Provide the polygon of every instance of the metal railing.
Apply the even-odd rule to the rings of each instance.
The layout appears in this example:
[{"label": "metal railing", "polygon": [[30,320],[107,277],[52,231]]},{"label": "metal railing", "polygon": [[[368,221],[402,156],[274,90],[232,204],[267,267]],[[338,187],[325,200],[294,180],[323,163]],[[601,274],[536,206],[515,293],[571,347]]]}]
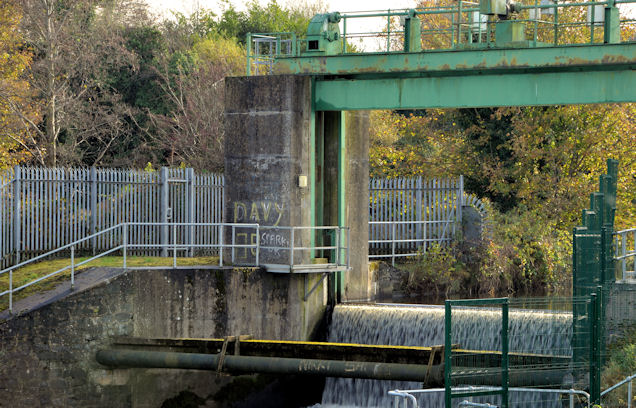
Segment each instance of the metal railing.
[{"label": "metal railing", "polygon": [[[376,244],[389,244],[391,249],[391,254],[369,254],[369,259],[380,258],[390,258],[394,267],[396,258],[417,256],[426,251],[426,247],[428,243],[443,243],[452,241],[453,238],[454,226],[457,221],[454,217],[446,220],[424,221],[375,221],[369,222],[370,227],[377,225],[379,226],[384,225],[389,226],[390,235],[386,238],[374,239],[369,239],[369,245]],[[443,225],[441,237],[427,237],[425,232],[426,228],[421,227],[428,225],[435,225],[439,224]],[[403,226],[409,228],[416,227],[411,233],[405,233]],[[411,238],[399,238],[411,235]]]},{"label": "metal railing", "polygon": [[[349,239],[348,228],[342,227],[270,227],[257,224],[227,223],[121,223],[0,271],[0,277],[8,274],[8,289],[0,293],[0,298],[9,295],[9,311],[13,313],[14,294],[45,280],[69,271],[72,290],[75,285],[76,269],[102,257],[118,252],[122,255],[122,266],[125,270],[166,268],[165,266],[155,267],[150,266],[132,267],[128,266],[128,256],[133,253],[150,249],[165,249],[167,253],[172,252],[172,269],[187,268],[178,266],[178,252],[191,253],[193,249],[202,248],[214,251],[218,257],[218,265],[210,265],[201,267],[224,267],[224,256],[230,256],[232,265],[264,267],[273,272],[323,272],[349,269]],[[71,254],[68,265],[17,286],[14,281],[14,271],[42,260],[61,257],[67,254]],[[335,231],[336,244],[323,246],[319,245],[296,246],[293,232],[299,230],[322,230]],[[161,230],[165,237],[171,228],[172,242],[164,243],[135,242],[130,240],[130,232],[133,227],[153,227]],[[76,249],[88,240],[92,240],[107,233],[111,238],[111,247],[78,262],[76,258]],[[309,257],[293,257],[294,251],[308,251],[312,256],[318,251],[329,250],[333,252],[333,259],[331,263],[317,264],[303,264]],[[271,229],[290,231],[292,239],[288,241],[281,240],[271,244],[261,246],[261,231]],[[291,254],[289,264],[282,264],[274,262],[267,264],[261,263],[261,253],[268,250],[279,251],[287,251]],[[219,243],[197,243],[187,237],[193,236],[197,227],[205,232],[219,234]],[[238,242],[239,232],[256,238],[251,242]],[[254,255],[243,262],[236,252],[241,249]],[[224,243],[224,237],[229,227],[230,231],[230,243]],[[179,234],[178,228],[185,230]],[[223,255],[228,249],[230,254]]]},{"label": "metal railing", "polygon": [[[285,227],[277,226],[261,226],[260,230],[264,231],[263,236],[269,231],[283,232],[283,245],[263,245],[259,248],[263,251],[285,251],[288,255],[288,263],[270,263],[264,262],[263,266],[270,272],[290,272],[303,273],[328,270],[337,271],[349,270],[350,261],[349,254],[350,236],[348,227],[326,226],[316,226],[312,227],[304,226]],[[308,246],[304,245],[297,245],[296,241],[305,233],[304,238],[312,243],[312,238],[305,236],[319,230],[324,239],[326,235],[334,243],[329,245],[320,240]],[[311,259],[317,257],[328,260],[318,264],[306,263]],[[289,236],[289,246],[284,245],[284,239]],[[300,256],[296,255],[300,251]]]},{"label": "metal railing", "polygon": [[[400,390],[389,391],[388,394],[395,397],[393,407],[396,408],[409,408],[409,402],[413,408],[418,408],[416,395],[420,394],[441,393],[445,393],[445,388],[432,388],[430,389]],[[579,390],[569,389],[544,389],[534,388],[510,387],[507,391],[512,392],[543,393],[564,395],[569,395],[569,408],[575,408],[575,402],[574,397],[577,395],[584,397],[587,402],[587,407],[591,408],[590,396],[587,392]],[[499,391],[502,387],[469,386],[467,387],[454,387],[453,390],[458,392],[473,391]],[[463,401],[458,405],[462,406],[481,407],[496,407],[495,405],[479,403],[474,403],[470,401]]]},{"label": "metal railing", "polygon": [[627,403],[627,408],[631,408],[631,403],[633,399],[633,390],[632,383],[636,378],[636,373],[626,378],[618,383],[601,392],[601,397],[609,393],[618,388],[626,383],[628,388]]},{"label": "metal railing", "polygon": [[[636,228],[633,228],[615,232],[614,235],[616,240],[615,245],[615,260],[617,261],[619,280],[636,279]],[[628,265],[631,261],[631,270],[628,269]]]},{"label": "metal railing", "polygon": [[[421,45],[423,50],[448,50],[492,47],[498,24],[522,24],[524,46],[530,48],[535,47],[586,44],[600,44],[604,42],[606,34],[616,29],[625,31],[619,41],[633,41],[633,28],[636,21],[627,9],[621,9],[617,21],[605,18],[605,10],[624,4],[636,3],[636,0],[581,1],[545,0],[525,0],[517,1],[510,15],[514,19],[496,19],[481,13],[479,2],[472,0],[459,0],[453,4],[411,9],[396,9],[342,13],[340,23],[340,40],[342,44],[342,54],[386,52],[404,52],[404,19],[414,15],[421,20]],[[308,42],[306,38],[294,38],[295,46],[291,47],[291,52],[273,52],[266,57],[271,59],[300,56]],[[274,43],[290,38],[288,33],[259,33],[249,35],[266,37]],[[248,61],[257,57],[249,47],[247,51]],[[371,31],[367,27],[378,27]]]}]

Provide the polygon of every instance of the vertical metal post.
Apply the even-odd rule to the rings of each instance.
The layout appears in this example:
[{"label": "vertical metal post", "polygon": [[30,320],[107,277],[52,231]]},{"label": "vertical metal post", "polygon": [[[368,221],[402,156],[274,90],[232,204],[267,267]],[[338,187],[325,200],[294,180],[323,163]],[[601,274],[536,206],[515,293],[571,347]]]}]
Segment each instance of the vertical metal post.
[{"label": "vertical metal post", "polygon": [[[90,234],[93,235],[96,233],[97,225],[97,172],[95,167],[91,167],[90,170]],[[97,239],[95,236],[91,241],[92,252],[94,256],[97,252]]]},{"label": "vertical metal post", "polygon": [[569,408],[574,408],[574,394],[570,393],[569,396]]},{"label": "vertical metal post", "polygon": [[12,268],[9,272],[9,313],[12,314],[13,312],[13,270]]},{"label": "vertical metal post", "polygon": [[591,294],[591,305],[592,315],[590,316],[591,324],[590,359],[590,371],[589,375],[590,381],[590,397],[592,404],[596,404],[600,403],[600,378],[599,374],[600,370],[599,363],[599,358],[598,337],[600,337],[599,328],[599,306],[600,302],[599,295],[599,290]]},{"label": "vertical metal post", "polygon": [[604,43],[620,43],[620,14],[618,9],[615,5],[615,0],[608,0],[605,8],[604,9]]},{"label": "vertical metal post", "polygon": [[508,408],[509,403],[508,398],[509,374],[509,361],[508,357],[509,349],[508,324],[509,320],[509,308],[508,299],[506,299],[502,305],[502,330],[501,334],[502,350],[502,408]]},{"label": "vertical metal post", "polygon": [[173,231],[173,268],[177,268],[177,227],[176,223],[172,223]]},{"label": "vertical metal post", "polygon": [[74,284],[75,266],[75,245],[71,246],[71,290],[75,289],[74,288]]},{"label": "vertical metal post", "polygon": [[444,377],[445,399],[445,408],[452,408],[451,380],[452,364],[451,358],[452,348],[451,338],[452,334],[452,319],[451,317],[452,309],[450,300],[445,300],[445,329],[444,352]]},{"label": "vertical metal post", "polygon": [[391,29],[390,24],[391,22],[390,9],[388,9],[387,22],[387,52],[390,52],[390,39]]},{"label": "vertical metal post", "polygon": [[290,247],[290,272],[294,271],[293,270],[294,260],[294,235],[295,230],[293,226],[291,228],[290,236],[291,240]]},{"label": "vertical metal post", "polygon": [[348,227],[346,230],[347,244],[346,242],[347,248],[346,252],[347,266],[347,270],[350,266],[350,231]]},{"label": "vertical metal post", "polygon": [[[626,234],[621,234],[620,237],[620,242],[621,240],[620,247],[620,252],[618,248],[618,244],[616,247],[616,256],[620,256],[621,258],[621,279],[625,279],[626,275],[626,257],[625,259],[626,251]],[[635,240],[635,244],[636,246],[636,242]]]},{"label": "vertical metal post", "polygon": [[160,231],[161,257],[168,257],[169,228],[167,224],[168,222],[169,193],[168,168],[164,167],[161,167],[160,172],[160,222],[161,224]]},{"label": "vertical metal post", "polygon": [[418,241],[422,239],[422,223],[421,225],[422,217],[422,178],[423,177],[419,176],[416,182],[416,219],[417,223],[416,228],[416,236]]},{"label": "vertical metal post", "polygon": [[127,268],[127,256],[128,236],[128,224],[124,222],[123,227],[123,269],[126,270]]},{"label": "vertical metal post", "polygon": [[[186,191],[187,197],[186,201],[187,205],[186,212],[186,222],[190,224],[194,224],[195,212],[194,206],[195,202],[195,191],[194,182],[195,176],[193,168],[187,168],[185,173],[187,182]],[[188,246],[188,257],[194,257],[194,235],[195,225],[189,225],[185,228],[187,230],[185,235]]]},{"label": "vertical metal post", "polygon": [[256,224],[256,245],[255,262],[255,266],[259,267],[260,249],[260,224]]},{"label": "vertical metal post", "polygon": [[396,243],[395,241],[396,225],[394,222],[392,225],[392,266],[395,266],[395,249]]},{"label": "vertical metal post", "polygon": [[334,262],[336,266],[339,266],[340,262],[340,249],[341,231],[340,227],[336,227],[335,242],[335,248],[336,246],[335,257]]},{"label": "vertical metal post", "polygon": [[538,0],[535,0],[534,18],[534,22],[533,39],[535,48],[537,46],[538,36],[538,28],[539,18],[543,9],[539,9],[538,6]]},{"label": "vertical metal post", "polygon": [[461,15],[462,11],[462,0],[458,0],[458,19],[457,26],[458,24],[457,35],[457,45],[461,44],[461,37],[462,27],[461,29],[462,17]]},{"label": "vertical metal post", "polygon": [[232,225],[231,244],[231,261],[234,266],[235,263],[235,227],[236,226]]},{"label": "vertical metal post", "polygon": [[557,6],[558,0],[553,0],[554,4],[554,46],[558,45],[558,35],[559,29],[558,31],[559,17],[559,10]]},{"label": "vertical metal post", "polygon": [[347,25],[347,19],[345,15],[343,18],[343,23],[342,42],[342,47],[343,53],[347,53],[346,43]]},{"label": "vertical metal post", "polygon": [[14,171],[13,194],[13,238],[14,260],[14,264],[20,263],[21,247],[21,216],[20,212],[21,196],[21,166],[15,166]]},{"label": "vertical metal post", "polygon": [[224,242],[224,236],[223,238],[224,231],[224,227],[221,223],[218,227],[219,227],[219,266],[223,266],[223,262]]},{"label": "vertical metal post", "polygon": [[592,6],[591,7],[591,18],[590,37],[590,44],[593,44],[594,42],[594,34],[596,22],[595,21],[595,14],[596,6],[594,5]]},{"label": "vertical metal post", "polygon": [[247,63],[246,68],[246,74],[247,76],[251,76],[251,59],[252,55],[251,54],[252,52],[251,47],[252,41],[252,37],[251,33],[247,33],[246,38],[246,59]]},{"label": "vertical metal post", "polygon": [[464,193],[464,180],[463,175],[460,175],[459,178],[458,198],[457,205],[457,221],[459,224],[460,231],[463,232],[463,217]]},{"label": "vertical metal post", "polygon": [[633,380],[632,380],[628,382],[628,395],[627,404],[627,408],[631,408],[631,404],[633,395],[633,391],[632,386]]},{"label": "vertical metal post", "polygon": [[451,14],[451,48],[455,48],[455,14]]}]

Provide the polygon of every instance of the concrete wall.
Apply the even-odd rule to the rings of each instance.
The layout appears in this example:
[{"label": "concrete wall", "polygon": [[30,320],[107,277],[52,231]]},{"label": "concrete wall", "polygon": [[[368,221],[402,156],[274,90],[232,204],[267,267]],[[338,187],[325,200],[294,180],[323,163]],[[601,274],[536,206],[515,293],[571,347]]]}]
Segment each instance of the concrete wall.
[{"label": "concrete wall", "polygon": [[[338,225],[338,176],[337,172],[341,114],[337,112],[316,113],[315,130],[311,128],[311,78],[303,76],[232,77],[226,79],[226,128],[228,133],[225,150],[225,221],[276,226]],[[369,121],[367,112],[347,112],[345,116],[345,157],[343,161],[345,186],[345,225],[350,227],[350,258],[352,270],[344,275],[344,300],[368,300],[374,296],[375,286],[368,268],[368,173]],[[288,244],[290,236],[284,229],[263,230],[258,238],[250,231],[241,228],[239,242],[254,243],[258,239],[262,247],[274,243]],[[289,251],[262,251],[260,263],[289,263]],[[295,245],[310,246],[310,233],[296,234]],[[249,250],[243,250],[237,260],[253,261],[254,257]],[[311,211],[312,202],[311,185],[314,180],[317,187],[315,193],[315,213]],[[307,187],[298,187],[299,176],[307,176]],[[304,262],[310,262],[309,253],[304,251]],[[294,256],[296,264],[302,253],[296,252]],[[291,282],[302,278],[296,276],[288,276]],[[315,174],[311,162],[313,153],[315,160]]]},{"label": "concrete wall", "polygon": [[208,406],[227,406],[213,402],[215,396],[234,379],[227,377],[217,378],[216,373],[180,370],[107,370],[95,362],[95,351],[109,345],[113,336],[192,338],[207,338],[238,334],[252,334],[255,338],[301,340],[309,339],[320,323],[326,300],[325,290],[316,290],[307,302],[303,302],[304,286],[285,277],[251,269],[230,270],[159,270],[127,272],[86,290],[74,292],[61,299],[0,323],[0,407],[84,407],[88,406],[111,407],[158,407],[167,399],[186,391],[208,399]]},{"label": "concrete wall", "polygon": [[364,301],[374,298],[377,292],[376,277],[371,273],[368,266],[369,208],[369,116],[367,111],[352,111],[345,114],[346,135],[345,186],[345,211],[347,224],[350,228],[350,252],[352,270],[345,275],[344,299],[349,301],[358,300]]},{"label": "concrete wall", "polygon": [[[287,76],[268,76],[264,77],[242,77],[226,79],[226,93],[225,200],[225,222],[254,223],[269,226],[311,226],[311,200],[309,188],[298,186],[299,175],[310,176],[310,141],[311,87],[309,77]],[[262,246],[289,244],[290,232],[280,229],[262,230],[260,238]],[[290,261],[288,251],[264,251],[260,263],[286,263]],[[256,238],[250,230],[247,236],[240,236],[240,242],[255,242]],[[309,232],[296,237],[296,244],[301,244],[309,238]],[[250,254],[243,251],[238,260],[252,261]]]}]

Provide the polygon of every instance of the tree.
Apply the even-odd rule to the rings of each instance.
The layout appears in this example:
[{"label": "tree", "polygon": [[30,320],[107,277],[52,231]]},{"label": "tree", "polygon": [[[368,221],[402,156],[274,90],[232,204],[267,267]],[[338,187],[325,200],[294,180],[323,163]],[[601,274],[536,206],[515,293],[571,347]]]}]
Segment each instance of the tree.
[{"label": "tree", "polygon": [[44,125],[23,120],[33,134],[28,144],[37,163],[51,166],[77,163],[96,164],[113,145],[115,139],[128,132],[130,125],[126,119],[131,113],[122,105],[120,96],[115,93],[108,82],[108,74],[122,66],[135,66],[134,56],[125,49],[120,25],[128,19],[140,2],[132,0],[23,0],[22,5],[24,16],[22,25],[25,37],[35,56],[30,69],[29,83],[36,93],[35,106],[42,114]]},{"label": "tree", "polygon": [[[28,83],[22,78],[31,62],[31,55],[25,47],[18,29],[22,17],[17,0],[6,0],[0,3],[0,169],[12,166],[28,158],[30,153],[26,141],[30,135],[28,129],[23,126],[24,122],[38,124],[39,118],[29,102],[31,94]],[[19,116],[13,113],[19,111]]]},{"label": "tree", "polygon": [[223,119],[224,107],[224,78],[229,75],[243,75],[245,55],[243,49],[232,39],[218,37],[203,40],[195,44],[188,56],[166,64],[160,73],[160,85],[173,108],[167,114],[150,114],[154,130],[148,133],[153,145],[165,151],[166,155],[165,159],[169,165],[185,164],[199,170],[221,171],[223,167],[224,137]]}]

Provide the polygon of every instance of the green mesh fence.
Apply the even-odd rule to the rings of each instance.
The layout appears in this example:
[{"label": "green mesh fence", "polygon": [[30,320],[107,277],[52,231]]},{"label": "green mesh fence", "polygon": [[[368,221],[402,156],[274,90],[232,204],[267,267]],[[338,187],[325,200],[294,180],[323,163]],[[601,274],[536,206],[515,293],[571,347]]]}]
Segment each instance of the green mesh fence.
[{"label": "green mesh fence", "polygon": [[[487,403],[500,407],[561,407],[562,402],[569,404],[570,395],[555,390],[583,390],[598,389],[599,374],[598,361],[595,357],[597,343],[591,341],[574,344],[573,338],[597,338],[599,331],[595,296],[576,297],[516,299],[491,299],[447,301],[445,348],[451,351],[446,353],[446,407],[452,407],[465,400],[476,403]],[[573,402],[587,402],[587,398],[581,395],[572,395]],[[578,320],[575,325],[572,312],[575,308],[579,310]]]}]

